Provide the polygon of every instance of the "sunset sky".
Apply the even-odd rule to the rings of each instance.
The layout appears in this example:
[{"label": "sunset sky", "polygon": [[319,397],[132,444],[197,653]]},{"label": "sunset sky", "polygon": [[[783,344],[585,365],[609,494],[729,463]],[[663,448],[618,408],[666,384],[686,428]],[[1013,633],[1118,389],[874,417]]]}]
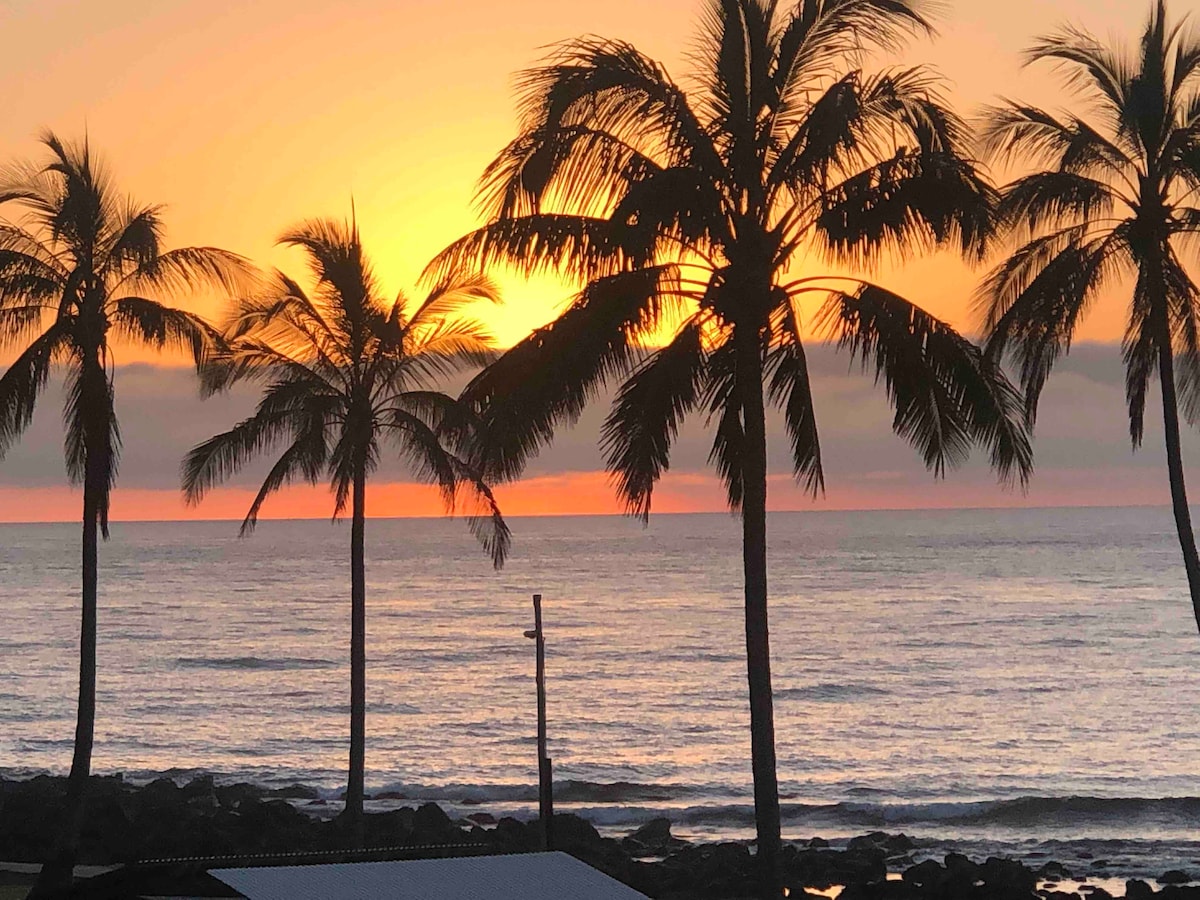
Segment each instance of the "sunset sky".
[{"label": "sunset sky", "polygon": [[[538,60],[549,43],[589,33],[629,39],[684,79],[698,0],[509,0],[439,0],[432,2],[261,0],[250,4],[171,0],[0,0],[0,77],[11,87],[0,124],[0,160],[35,156],[38,130],[49,127],[67,137],[88,133],[125,190],[142,200],[166,203],[170,244],[211,244],[242,253],[263,264],[295,268],[296,259],[272,247],[280,230],[306,217],[347,215],[352,196],[365,240],[388,290],[411,287],[429,257],[476,223],[471,203],[475,181],[490,157],[514,134],[512,75]],[[934,486],[909,448],[890,436],[890,418],[879,393],[833,358],[821,362],[819,403],[830,467],[826,507],[867,507],[1162,502],[1167,496],[1156,432],[1148,432],[1146,450],[1133,458],[1125,434],[1119,359],[1121,304],[1115,301],[1095,312],[1080,336],[1090,344],[1047,391],[1038,444],[1040,473],[1027,497],[1001,492],[981,465]],[[1001,93],[1052,105],[1060,97],[1046,68],[1022,70],[1018,53],[1032,37],[1068,20],[1104,35],[1134,35],[1147,5],[1123,0],[952,0],[941,5],[939,40],[915,44],[904,60],[936,64],[965,113]],[[126,353],[117,379],[127,451],[113,514],[123,519],[241,516],[254,471],[195,511],[182,508],[174,481],[180,454],[251,408],[251,393],[201,404],[179,363]],[[79,498],[64,485],[57,395],[52,390],[27,438],[0,466],[0,522],[76,518]],[[527,482],[502,493],[510,513],[616,512],[594,445],[600,409],[535,465]],[[974,325],[968,302],[977,275],[947,257],[916,262],[880,278],[963,329]],[[658,510],[720,509],[722,494],[705,467],[706,444],[700,425],[685,433]],[[548,282],[531,285],[506,279],[507,305],[486,315],[503,342],[510,343],[549,319],[568,288]],[[386,469],[370,508],[374,515],[438,512],[433,495],[405,487],[402,468]],[[298,489],[267,507],[269,516],[320,516],[329,506],[323,490]],[[773,462],[772,507],[805,509],[809,502],[789,482],[785,458]],[[1176,15],[1200,8],[1177,0]],[[209,302],[196,308],[211,316],[219,311]]]}]

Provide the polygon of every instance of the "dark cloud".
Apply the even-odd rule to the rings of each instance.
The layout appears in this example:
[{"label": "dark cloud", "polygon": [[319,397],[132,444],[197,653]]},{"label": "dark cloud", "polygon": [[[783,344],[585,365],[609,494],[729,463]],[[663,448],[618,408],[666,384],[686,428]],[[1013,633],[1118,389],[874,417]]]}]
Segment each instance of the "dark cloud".
[{"label": "dark cloud", "polygon": [[[1107,471],[1117,468],[1162,467],[1161,418],[1152,404],[1147,416],[1146,447],[1136,455],[1131,452],[1124,402],[1123,371],[1118,345],[1080,345],[1059,366],[1044,395],[1036,443],[1038,467],[1049,470]],[[191,370],[131,364],[116,372],[118,410],[124,441],[120,484],[126,488],[177,489],[179,482],[179,462],[188,449],[252,412],[257,394],[253,387],[242,387],[227,395],[201,401]],[[891,433],[891,413],[882,387],[828,347],[815,347],[810,356],[828,482],[832,493],[838,485],[869,479],[923,483],[929,479],[916,453]],[[44,394],[36,419],[21,441],[0,464],[0,485],[30,487],[61,484],[65,477],[62,460],[61,387],[56,382]],[[598,403],[589,409],[575,428],[562,431],[553,445],[531,464],[529,476],[596,470],[604,465],[597,444],[607,405]],[[685,425],[672,455],[672,472],[705,472],[711,439],[701,415]],[[770,467],[776,474],[789,472],[788,445],[777,415],[770,424]],[[949,477],[976,483],[990,478],[985,461],[977,455],[963,471]],[[402,463],[386,461],[380,476],[389,480],[406,480]],[[232,483],[248,486],[265,473],[265,461],[242,474]],[[1200,463],[1200,441],[1189,440],[1188,455]],[[1097,502],[1103,502],[1104,484],[1097,484]]]}]

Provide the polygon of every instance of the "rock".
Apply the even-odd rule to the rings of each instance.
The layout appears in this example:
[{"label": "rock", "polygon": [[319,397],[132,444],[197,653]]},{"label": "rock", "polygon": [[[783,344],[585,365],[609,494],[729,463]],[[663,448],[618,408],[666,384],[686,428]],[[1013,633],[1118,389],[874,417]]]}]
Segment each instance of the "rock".
[{"label": "rock", "polygon": [[1005,897],[1032,896],[1038,883],[1036,874],[1020,863],[1012,860],[990,857],[979,869],[979,880],[983,881],[988,893]]},{"label": "rock", "polygon": [[[597,848],[603,846],[603,839],[591,823],[577,815],[557,813],[553,816],[552,825],[554,848],[569,851],[579,848]],[[535,821],[532,825],[537,826]]]},{"label": "rock", "polygon": [[363,827],[367,845],[376,847],[397,846],[423,842],[423,840],[414,840],[415,823],[417,812],[410,808],[402,808],[383,812],[363,815]]},{"label": "rock", "polygon": [[700,860],[695,870],[695,882],[706,896],[725,897],[749,897],[755,893],[756,883],[752,857],[747,845],[738,843],[726,842],[702,848]]},{"label": "rock", "polygon": [[790,881],[821,889],[841,884],[868,883],[885,880],[887,872],[886,859],[883,851],[878,848],[866,850],[848,850],[844,852],[806,849],[784,857],[783,861],[785,877]]},{"label": "rock", "polygon": [[413,819],[414,840],[419,844],[428,843],[438,843],[449,833],[457,830],[449,817],[441,807],[434,803],[426,803],[419,807],[415,812]]},{"label": "rock", "polygon": [[812,837],[806,845],[811,849],[827,849],[830,845],[828,841],[820,837]]},{"label": "rock", "polygon": [[1041,866],[1036,873],[1041,879],[1058,881],[1067,880],[1072,878],[1070,871],[1065,868],[1061,863],[1054,861],[1049,861]]},{"label": "rock", "polygon": [[1126,900],[1150,900],[1154,895],[1154,891],[1148,883],[1142,880],[1136,879],[1126,880],[1125,889],[1125,896]]},{"label": "rock", "polygon": [[668,818],[660,817],[652,820],[636,830],[622,841],[622,846],[635,858],[642,858],[650,856],[664,856],[679,843],[671,834],[671,823]]},{"label": "rock", "polygon": [[196,798],[214,795],[215,787],[213,776],[209,775],[202,775],[194,778],[186,784],[179,788],[181,795],[186,799],[191,800]]},{"label": "rock", "polygon": [[903,871],[902,880],[908,883],[928,889],[938,889],[948,880],[948,871],[934,860],[927,860]]},{"label": "rock", "polygon": [[140,800],[147,805],[161,807],[178,805],[187,795],[173,780],[166,778],[159,778],[144,786],[138,794]]},{"label": "rock", "polygon": [[1188,873],[1182,870],[1174,869],[1163,873],[1157,880],[1162,884],[1167,885],[1178,885],[1190,883],[1194,880]]},{"label": "rock", "polygon": [[511,817],[502,817],[490,833],[492,843],[500,853],[517,853],[530,851],[536,848],[537,843],[533,833],[525,824]]},{"label": "rock", "polygon": [[271,796],[283,799],[314,800],[319,799],[319,792],[315,789],[311,787],[299,784],[295,784],[270,791]]},{"label": "rock", "polygon": [[884,844],[884,849],[890,856],[908,853],[915,849],[915,843],[906,835],[901,833],[894,835],[889,835]]},{"label": "rock", "polygon": [[221,806],[225,808],[235,809],[243,802],[260,800],[262,796],[262,791],[254,785],[243,783],[237,783],[232,785],[224,785],[215,787],[214,791]]},{"label": "rock", "polygon": [[950,852],[944,858],[944,865],[947,871],[957,876],[964,876],[969,874],[973,881],[978,870],[978,866],[965,856],[958,853]]},{"label": "rock", "polygon": [[903,881],[888,880],[879,882],[848,885],[838,896],[839,900],[920,900],[927,895],[913,884]]},{"label": "rock", "polygon": [[847,849],[853,851],[877,848],[884,848],[891,836],[884,832],[876,831],[863,836],[852,838],[847,845]]},{"label": "rock", "polygon": [[484,826],[493,826],[497,824],[496,818],[490,814],[483,812],[479,812],[466,816],[467,820],[477,825]]}]

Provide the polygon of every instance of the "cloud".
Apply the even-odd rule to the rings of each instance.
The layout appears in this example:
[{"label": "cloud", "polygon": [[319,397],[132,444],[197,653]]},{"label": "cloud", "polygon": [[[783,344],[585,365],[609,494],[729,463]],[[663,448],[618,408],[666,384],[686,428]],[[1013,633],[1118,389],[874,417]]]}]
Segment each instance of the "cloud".
[{"label": "cloud", "polygon": [[[1028,496],[1000,490],[981,453],[940,484],[926,472],[918,455],[891,432],[891,413],[883,389],[827,347],[816,347],[809,353],[829,492],[816,506],[838,508],[1086,503],[1104,506],[1167,500],[1160,420],[1154,405],[1148,410],[1145,448],[1132,454],[1128,433],[1120,352],[1115,344],[1083,344],[1061,363],[1043,396],[1036,445],[1038,471]],[[129,519],[137,509],[155,517],[188,514],[178,499],[179,463],[188,449],[252,412],[258,392],[249,385],[210,400],[200,400],[194,375],[189,369],[136,364],[116,370],[117,406],[124,442],[116,514]],[[575,428],[562,430],[552,446],[531,463],[523,484],[504,489],[514,513],[545,511],[582,512],[617,511],[597,444],[607,405],[598,403],[589,408]],[[68,489],[62,457],[61,384],[53,383],[43,397],[34,424],[0,464],[0,521],[33,519],[41,496],[42,513],[61,518],[78,503]],[[722,508],[725,497],[707,462],[712,437],[701,415],[686,423],[673,450],[671,470],[656,495],[655,510],[678,511]],[[432,492],[399,487],[410,481],[401,459],[385,459],[375,483],[393,486],[373,502],[374,512],[432,514],[440,509]],[[771,416],[769,435],[772,506],[776,508],[806,508],[811,502],[791,480],[787,439],[779,416]],[[230,481],[229,488],[191,514],[221,518],[240,515],[270,462],[264,459]],[[326,515],[329,507],[323,489],[300,488],[270,504],[268,515]],[[1200,442],[1189,436],[1185,458],[1197,461]]]}]

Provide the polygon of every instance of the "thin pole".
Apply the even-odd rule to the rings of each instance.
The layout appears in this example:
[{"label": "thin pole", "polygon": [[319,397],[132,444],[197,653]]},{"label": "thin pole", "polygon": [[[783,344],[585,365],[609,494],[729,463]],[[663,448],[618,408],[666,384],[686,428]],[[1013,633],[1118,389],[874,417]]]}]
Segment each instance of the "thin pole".
[{"label": "thin pole", "polygon": [[540,842],[543,850],[552,850],[553,788],[552,764],[547,752],[547,731],[545,677],[545,641],[543,629],[541,605],[542,595],[536,593],[533,597],[535,628],[525,634],[536,641],[536,675],[538,728],[537,739],[539,782],[539,820]]}]

